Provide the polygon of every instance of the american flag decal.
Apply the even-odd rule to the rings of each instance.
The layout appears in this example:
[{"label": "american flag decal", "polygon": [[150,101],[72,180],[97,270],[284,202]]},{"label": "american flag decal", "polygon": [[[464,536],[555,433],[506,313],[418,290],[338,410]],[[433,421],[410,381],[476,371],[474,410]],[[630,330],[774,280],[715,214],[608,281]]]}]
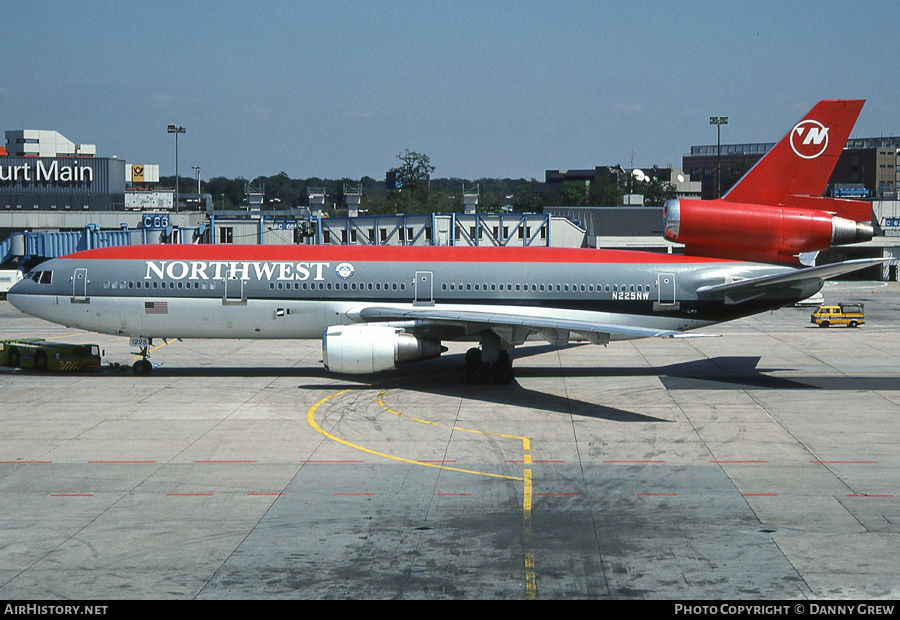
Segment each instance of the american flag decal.
[{"label": "american flag decal", "polygon": [[144,305],[145,310],[145,314],[167,314],[168,312],[167,302],[145,302]]}]

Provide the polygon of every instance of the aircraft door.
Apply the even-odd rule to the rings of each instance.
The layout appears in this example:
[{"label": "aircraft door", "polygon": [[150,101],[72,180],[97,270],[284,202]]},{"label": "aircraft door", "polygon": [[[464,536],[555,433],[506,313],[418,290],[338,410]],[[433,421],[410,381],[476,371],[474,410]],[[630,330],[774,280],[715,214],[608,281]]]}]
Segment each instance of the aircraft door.
[{"label": "aircraft door", "polygon": [[414,288],[414,305],[434,305],[433,292],[433,273],[429,271],[418,271],[415,273]]},{"label": "aircraft door", "polygon": [[87,296],[87,285],[88,281],[86,268],[76,268],[73,275],[73,295],[71,301],[74,303],[89,303],[90,300]]},{"label": "aircraft door", "polygon": [[674,305],[676,302],[675,279],[675,275],[670,273],[662,273],[658,275],[658,301],[659,305]]},{"label": "aircraft door", "polygon": [[224,282],[223,299],[222,301],[223,305],[246,305],[247,301],[244,290],[244,280],[239,278],[231,278],[225,277]]}]

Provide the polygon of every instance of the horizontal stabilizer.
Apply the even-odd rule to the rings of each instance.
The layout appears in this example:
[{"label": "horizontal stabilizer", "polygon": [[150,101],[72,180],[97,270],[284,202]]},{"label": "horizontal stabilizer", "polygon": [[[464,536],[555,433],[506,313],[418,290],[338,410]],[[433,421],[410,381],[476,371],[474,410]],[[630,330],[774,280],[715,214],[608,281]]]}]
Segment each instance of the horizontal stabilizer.
[{"label": "horizontal stabilizer", "polygon": [[759,297],[771,292],[782,290],[786,288],[797,288],[884,263],[889,259],[860,259],[825,265],[798,269],[785,273],[757,277],[721,284],[701,287],[697,289],[697,294],[704,298],[719,297],[726,297],[733,303],[738,303]]}]

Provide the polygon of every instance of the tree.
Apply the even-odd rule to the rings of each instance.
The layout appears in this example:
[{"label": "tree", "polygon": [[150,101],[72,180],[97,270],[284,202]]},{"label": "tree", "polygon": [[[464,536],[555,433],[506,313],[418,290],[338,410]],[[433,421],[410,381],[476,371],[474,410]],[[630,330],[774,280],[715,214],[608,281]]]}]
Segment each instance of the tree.
[{"label": "tree", "polygon": [[617,206],[622,203],[623,191],[618,183],[619,175],[614,173],[611,169],[607,168],[596,175],[590,186],[588,200],[591,205],[598,206]]},{"label": "tree", "polygon": [[397,156],[401,161],[401,165],[390,170],[388,174],[395,176],[397,193],[395,204],[398,210],[408,213],[434,211],[429,189],[430,175],[435,169],[427,155],[407,150]]},{"label": "tree", "polygon": [[427,185],[431,174],[435,169],[427,155],[410,151],[407,149],[396,157],[402,162],[399,167],[391,169],[391,172],[395,173],[399,189],[409,189],[414,190]]},{"label": "tree", "polygon": [[586,206],[588,194],[587,187],[584,182],[574,181],[568,181],[564,183],[562,194],[562,198],[564,206]]}]

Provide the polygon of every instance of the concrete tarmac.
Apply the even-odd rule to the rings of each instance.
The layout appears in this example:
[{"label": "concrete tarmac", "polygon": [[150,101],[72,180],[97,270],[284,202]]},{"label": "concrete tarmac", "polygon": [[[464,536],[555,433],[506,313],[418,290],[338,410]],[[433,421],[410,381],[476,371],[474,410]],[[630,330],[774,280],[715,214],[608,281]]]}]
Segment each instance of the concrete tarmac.
[{"label": "concrete tarmac", "polygon": [[[322,368],[318,341],[174,341],[153,351],[154,373],[143,378],[113,367],[69,375],[0,368],[0,597],[7,599],[604,599],[875,599],[900,597],[900,288],[895,284],[846,282],[825,285],[826,301],[865,301],[868,322],[860,328],[812,328],[808,308],[789,308],[705,330],[716,337],[571,346],[558,350],[537,343],[515,351],[516,380],[510,386],[470,386],[463,381],[462,358],[467,345],[453,343],[442,358],[365,379],[333,376]],[[28,337],[102,345],[107,363],[134,361],[127,340],[62,328],[28,317],[0,301],[0,339]]]}]

